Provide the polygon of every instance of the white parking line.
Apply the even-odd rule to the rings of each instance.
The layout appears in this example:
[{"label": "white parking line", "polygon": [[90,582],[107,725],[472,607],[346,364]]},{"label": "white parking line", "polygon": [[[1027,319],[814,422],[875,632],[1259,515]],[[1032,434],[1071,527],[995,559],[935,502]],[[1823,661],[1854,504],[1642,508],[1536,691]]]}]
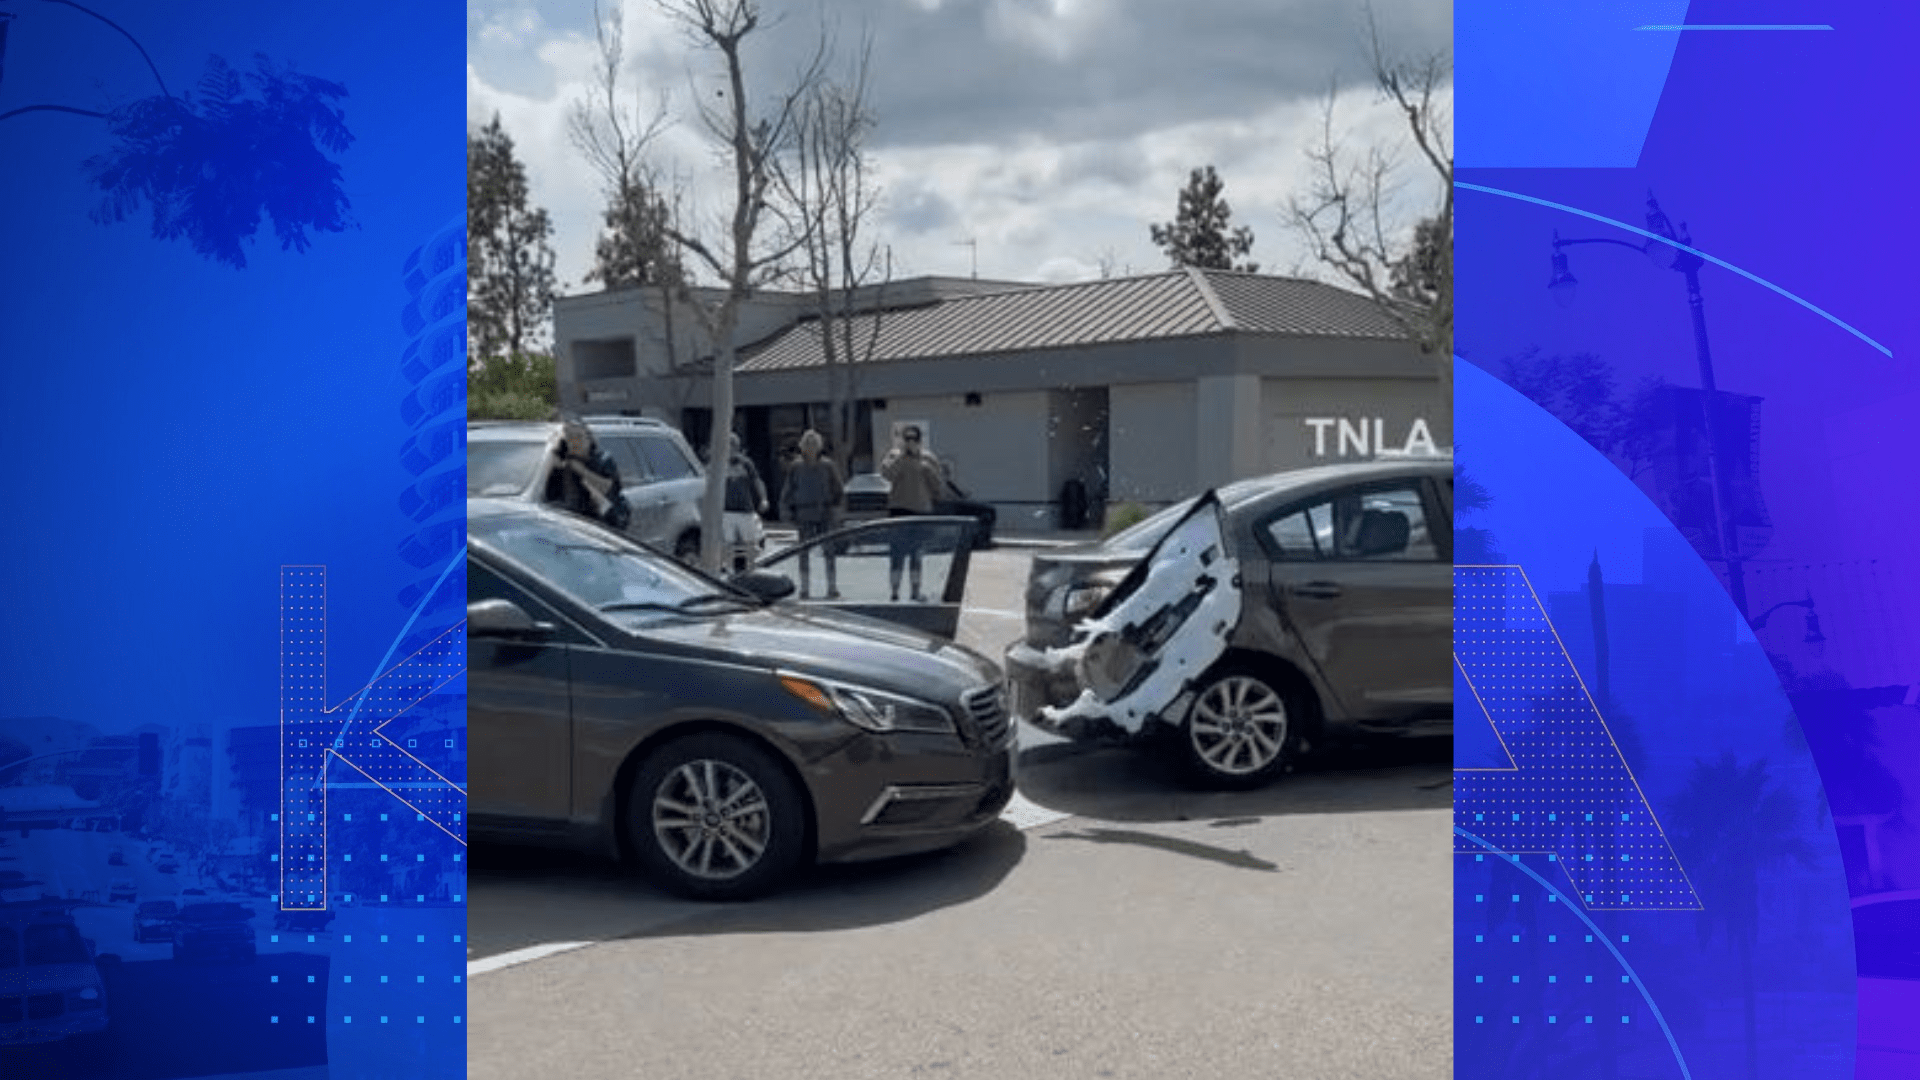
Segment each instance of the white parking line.
[{"label": "white parking line", "polygon": [[[508,951],[468,962],[466,973],[468,978],[539,960],[597,944],[594,940],[550,943]],[[1071,815],[1047,809],[1032,802],[1016,791],[1001,817],[1022,831],[1028,830],[1070,817]]]},{"label": "white parking line", "polygon": [[1002,812],[1001,817],[1022,831],[1034,828],[1067,818],[1070,814],[1050,810],[1035,804],[1016,791],[1008,805]]},{"label": "white parking line", "polygon": [[1008,611],[1010,610],[979,607],[965,607],[962,611],[962,615],[981,615],[998,618],[1016,620],[1025,620],[1026,616],[1025,612]]},{"label": "white parking line", "polygon": [[466,968],[468,978],[589,946],[597,943],[590,941],[577,941],[542,944],[492,955],[475,961],[469,961]]}]

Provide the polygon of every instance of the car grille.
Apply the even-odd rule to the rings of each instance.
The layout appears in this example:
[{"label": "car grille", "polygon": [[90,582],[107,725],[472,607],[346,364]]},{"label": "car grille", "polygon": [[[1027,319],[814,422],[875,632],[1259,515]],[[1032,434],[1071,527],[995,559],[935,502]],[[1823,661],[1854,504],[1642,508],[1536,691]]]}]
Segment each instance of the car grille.
[{"label": "car grille", "polygon": [[1011,726],[1003,689],[996,685],[981,688],[964,696],[962,702],[980,744],[997,747],[1005,738]]},{"label": "car grille", "polygon": [[21,1023],[24,1019],[24,998],[17,996],[0,997],[0,1024],[11,1023]]},{"label": "car grille", "polygon": [[65,998],[63,993],[53,993],[28,996],[24,1001],[28,1020],[43,1020],[57,1018],[65,1012]]}]

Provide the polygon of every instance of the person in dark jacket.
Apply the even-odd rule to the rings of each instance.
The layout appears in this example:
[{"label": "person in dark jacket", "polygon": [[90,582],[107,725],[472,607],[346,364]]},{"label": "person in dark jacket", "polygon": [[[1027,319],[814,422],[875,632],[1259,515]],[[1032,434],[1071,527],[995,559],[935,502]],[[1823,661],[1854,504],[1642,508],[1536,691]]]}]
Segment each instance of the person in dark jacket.
[{"label": "person in dark jacket", "polygon": [[630,509],[623,494],[617,465],[606,451],[598,445],[589,428],[577,418],[568,418],[562,421],[562,430],[554,449],[555,461],[548,478],[544,500],[602,522],[624,533],[630,519]]},{"label": "person in dark jacket", "polygon": [[[800,439],[801,459],[788,467],[780,501],[784,516],[798,525],[800,543],[804,544],[832,530],[837,522],[844,498],[844,484],[837,465],[833,460],[822,456],[823,439],[818,432],[810,429]],[[828,599],[838,599],[835,558],[832,550],[822,549]],[[809,552],[803,549],[799,557],[801,599],[810,597]]]},{"label": "person in dark jacket", "polygon": [[726,511],[732,513],[751,513],[764,515],[769,508],[767,488],[752,460],[744,452],[740,438],[737,434],[730,434],[730,454],[726,476]]}]

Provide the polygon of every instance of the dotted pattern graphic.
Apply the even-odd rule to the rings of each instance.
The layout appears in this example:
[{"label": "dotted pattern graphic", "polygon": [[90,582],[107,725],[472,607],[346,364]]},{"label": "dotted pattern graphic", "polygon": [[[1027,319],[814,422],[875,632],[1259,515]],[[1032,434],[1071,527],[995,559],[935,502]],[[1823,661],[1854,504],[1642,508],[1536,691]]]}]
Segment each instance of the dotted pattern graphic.
[{"label": "dotted pattern graphic", "polygon": [[[1599,1062],[1616,1064],[1619,1076],[1693,1076],[1667,1017],[1641,978],[1636,961],[1658,946],[1617,925],[1625,916],[1592,916],[1566,899],[1555,854],[1521,855],[1497,851],[1456,829],[1461,849],[1455,857],[1455,1058],[1471,1076],[1596,1075]],[[1544,1059],[1555,1063],[1559,1071],[1537,1075],[1533,1070]],[[1611,932],[1596,920],[1616,920]]]},{"label": "dotted pattern graphic", "polygon": [[[1455,567],[1454,650],[1459,669],[1514,762],[1514,770],[1455,770],[1455,825],[1508,852],[1547,853],[1572,885],[1573,899],[1591,910],[1689,910],[1702,906],[1524,572],[1518,567]],[[1456,852],[1475,850],[1456,838]]]},{"label": "dotted pattern graphic", "polygon": [[[327,779],[329,765],[380,786],[424,819],[463,843],[465,791],[402,748],[380,729],[442,687],[463,677],[465,666],[464,623],[435,636],[345,702],[329,707],[325,699],[325,566],[288,566],[281,568],[281,696],[282,794],[279,903],[283,910],[315,910],[327,908]],[[353,729],[346,728],[358,702]]]}]

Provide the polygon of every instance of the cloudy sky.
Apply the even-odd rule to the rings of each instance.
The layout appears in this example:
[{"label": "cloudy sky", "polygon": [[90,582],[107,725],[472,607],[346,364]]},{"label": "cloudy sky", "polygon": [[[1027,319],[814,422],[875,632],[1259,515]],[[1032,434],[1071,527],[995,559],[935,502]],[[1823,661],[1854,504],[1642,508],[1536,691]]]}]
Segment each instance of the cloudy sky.
[{"label": "cloudy sky", "polygon": [[[966,275],[976,254],[982,278],[1059,281],[1095,278],[1103,258],[1119,272],[1153,272],[1166,263],[1147,235],[1149,223],[1169,221],[1190,169],[1212,163],[1225,182],[1235,221],[1255,231],[1254,257],[1267,272],[1304,270],[1303,251],[1282,226],[1282,205],[1305,181],[1304,150],[1317,135],[1325,95],[1336,80],[1342,87],[1336,114],[1350,142],[1405,145],[1403,124],[1365,86],[1365,6],[1352,0],[925,0],[765,0],[770,23],[748,54],[749,95],[763,102],[787,83],[816,40],[825,10],[848,41],[867,28],[874,38],[872,103],[878,120],[869,145],[885,202],[869,234],[892,247],[894,275]],[[535,200],[552,213],[562,291],[582,291],[601,205],[596,180],[566,137],[566,107],[584,94],[594,54],[592,0],[471,0],[468,6],[468,108],[470,125],[498,114],[528,169]],[[719,87],[713,56],[696,51],[649,0],[601,0],[625,5],[627,80],[677,119],[656,147],[671,167],[695,176],[694,190],[727,190],[698,178],[716,162],[687,103]],[[1373,0],[1388,48],[1410,54],[1451,48],[1452,0]],[[1436,189],[1407,149],[1404,154],[1408,204],[1424,204]]]}]

